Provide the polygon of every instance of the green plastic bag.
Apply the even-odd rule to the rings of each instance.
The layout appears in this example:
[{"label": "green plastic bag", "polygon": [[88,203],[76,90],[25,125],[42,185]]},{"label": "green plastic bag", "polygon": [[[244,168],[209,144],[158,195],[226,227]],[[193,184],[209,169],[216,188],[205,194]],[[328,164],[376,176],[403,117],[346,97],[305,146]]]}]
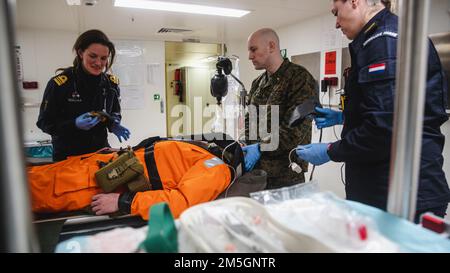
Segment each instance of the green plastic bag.
[{"label": "green plastic bag", "polygon": [[134,180],[144,173],[144,168],[143,166],[136,157],[133,151],[131,149],[124,152],[115,159],[107,164],[107,165],[98,170],[95,174],[96,183],[102,188],[104,192],[108,193],[114,191],[118,187],[129,182]]},{"label": "green plastic bag", "polygon": [[152,206],[149,213],[148,230],[147,236],[145,240],[139,245],[139,249],[141,249],[148,253],[178,253],[178,247],[177,228],[176,230],[174,219],[166,203],[160,203]]}]

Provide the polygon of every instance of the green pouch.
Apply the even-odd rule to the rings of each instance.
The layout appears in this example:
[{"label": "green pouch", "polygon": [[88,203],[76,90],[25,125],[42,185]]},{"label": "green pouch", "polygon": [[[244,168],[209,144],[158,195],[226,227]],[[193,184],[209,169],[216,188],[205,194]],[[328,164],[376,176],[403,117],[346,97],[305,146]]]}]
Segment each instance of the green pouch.
[{"label": "green pouch", "polygon": [[174,219],[166,203],[159,203],[152,206],[149,213],[148,231],[146,239],[139,245],[139,249],[143,250],[148,253],[178,253],[178,241],[177,230],[175,224]]},{"label": "green pouch", "polygon": [[128,190],[131,192],[141,192],[148,191],[152,189],[150,182],[145,176],[146,175],[139,175],[137,178],[127,184]]},{"label": "green pouch", "polygon": [[108,193],[114,191],[116,188],[133,180],[144,173],[144,168],[135,155],[133,151],[129,149],[121,154],[119,157],[100,169],[95,173],[96,182],[98,186],[102,188],[104,192]]}]

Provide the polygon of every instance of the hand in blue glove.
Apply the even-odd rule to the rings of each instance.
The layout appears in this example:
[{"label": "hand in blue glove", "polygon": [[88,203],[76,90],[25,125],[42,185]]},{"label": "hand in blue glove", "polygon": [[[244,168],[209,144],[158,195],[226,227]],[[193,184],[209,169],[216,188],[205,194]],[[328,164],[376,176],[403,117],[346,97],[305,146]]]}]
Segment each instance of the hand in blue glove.
[{"label": "hand in blue glove", "polygon": [[319,166],[326,163],[330,161],[330,159],[327,152],[329,144],[323,143],[320,143],[316,144],[311,144],[303,146],[298,146],[296,150],[296,153],[300,159],[307,161],[316,166]]},{"label": "hand in blue glove", "polygon": [[260,148],[260,144],[254,144],[252,145],[245,146],[241,149],[244,151],[245,155],[244,162],[245,160],[245,168],[246,172],[251,172],[259,160],[261,156]]},{"label": "hand in blue glove", "polygon": [[339,111],[332,110],[328,108],[322,108],[316,107],[315,109],[317,113],[317,115],[315,118],[315,122],[318,129],[321,129],[329,127],[340,124],[343,124],[343,112]]},{"label": "hand in blue glove", "polygon": [[85,113],[76,118],[75,123],[76,127],[82,130],[88,131],[98,124],[100,121],[99,117],[95,117],[93,116],[88,112],[86,113]]},{"label": "hand in blue glove", "polygon": [[130,135],[130,131],[126,128],[120,125],[121,124],[117,121],[115,121],[112,126],[111,125],[110,131],[117,136],[120,142],[122,142],[122,137],[125,141],[129,139]]}]

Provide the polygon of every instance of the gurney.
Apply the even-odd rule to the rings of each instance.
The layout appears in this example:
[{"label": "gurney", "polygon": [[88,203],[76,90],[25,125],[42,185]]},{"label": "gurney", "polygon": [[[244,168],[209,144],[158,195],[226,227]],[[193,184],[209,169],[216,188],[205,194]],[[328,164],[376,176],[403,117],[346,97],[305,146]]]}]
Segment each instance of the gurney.
[{"label": "gurney", "polygon": [[[76,236],[88,236],[118,228],[130,227],[135,228],[141,227],[147,224],[141,217],[133,215],[109,216],[105,215],[101,216],[97,216],[87,210],[80,210],[76,211],[51,213],[33,213],[33,224],[36,230],[37,236],[40,246],[42,252],[54,252],[56,245],[60,242],[68,240]],[[28,165],[35,166],[47,165],[52,163],[51,158],[27,158]]]},{"label": "gurney", "polygon": [[[74,236],[85,236],[95,234],[99,232],[121,227],[141,227],[147,224],[141,217],[147,217],[148,215],[133,216],[127,215],[118,217],[100,216],[93,216],[92,213],[78,209],[73,212],[66,212],[48,213],[44,214],[35,212],[34,223],[37,228],[39,237],[41,244],[41,250],[45,252],[51,252],[56,244],[61,241],[70,239]],[[206,196],[218,194],[212,199],[233,196],[248,196],[250,192],[254,192],[264,189],[266,185],[266,173],[262,171],[254,171],[234,179],[230,185],[223,187],[217,183],[213,183],[207,188],[201,186],[198,190],[202,192],[200,200],[208,201]],[[143,141],[138,146],[150,147],[160,137],[155,137]],[[198,156],[204,148],[188,144],[191,150],[196,151],[194,156]],[[219,160],[212,162],[206,161],[204,166],[208,169],[213,168]],[[234,175],[241,161],[242,154],[235,162],[231,162],[234,167]],[[179,190],[172,182],[167,191],[175,191]],[[92,174],[88,180],[91,187],[95,187]],[[205,178],[206,172],[202,172],[198,183],[201,185],[201,180]],[[81,208],[84,208],[90,204],[90,199],[89,197]],[[223,171],[223,175],[216,177],[225,180],[227,172]],[[47,199],[41,199],[43,206],[47,205]],[[230,143],[224,142],[221,146],[230,147]],[[93,158],[82,156],[81,160]],[[190,198],[193,203],[198,202],[198,200]],[[169,164],[176,164],[172,158]],[[76,179],[84,181],[83,178],[75,177]],[[191,197],[193,192],[196,188],[191,189]],[[182,194],[186,197],[187,190]],[[41,188],[35,188],[37,193]],[[164,196],[161,190],[158,194]],[[219,165],[220,169],[227,169]],[[38,175],[42,175],[42,172],[37,172]],[[163,144],[170,144],[170,142],[166,142]],[[68,181],[61,181],[62,184]],[[212,153],[209,157],[214,157]],[[190,156],[189,160],[194,160]],[[187,164],[177,164],[183,166]]]},{"label": "gurney", "polygon": [[[143,141],[138,146],[133,147],[132,151],[114,152],[105,151],[69,157],[65,160],[57,162],[47,166],[33,166],[27,169],[32,199],[32,212],[50,212],[73,211],[83,209],[92,203],[92,198],[101,194],[120,193],[119,210],[123,213],[139,214],[145,219],[148,215],[148,210],[150,206],[159,202],[168,202],[173,213],[177,216],[185,209],[194,204],[213,200],[228,187],[235,177],[242,175],[242,168],[243,154],[237,142],[225,140],[221,142],[199,145],[194,141],[161,139],[156,136]],[[137,183],[149,186],[144,189],[133,186]],[[95,202],[94,209],[98,209],[99,202]],[[129,158],[121,156],[133,153]],[[111,184],[112,188],[106,186]],[[102,212],[111,213],[115,211]]]},{"label": "gurney", "polygon": [[[140,216],[134,215],[112,216],[96,216],[87,210],[82,211],[51,213],[34,213],[34,224],[36,228],[41,247],[41,252],[53,252],[58,243],[69,240],[75,237],[86,236],[90,236],[115,229],[132,228],[140,228],[147,225],[147,221],[143,220]],[[257,192],[264,189],[266,185],[266,173],[261,170],[253,170],[238,179],[228,188],[217,197],[217,199],[240,196],[249,197],[250,193]]]},{"label": "gurney", "polygon": [[46,214],[35,214],[33,223],[35,227],[42,252],[54,252],[56,245],[60,242],[69,240],[74,237],[79,236],[88,236],[115,229],[128,227],[133,228],[139,228],[147,225],[147,221],[143,220],[141,217],[133,215],[125,215],[112,217],[103,215],[104,216],[98,216],[90,214],[84,211],[77,211],[77,212]]}]

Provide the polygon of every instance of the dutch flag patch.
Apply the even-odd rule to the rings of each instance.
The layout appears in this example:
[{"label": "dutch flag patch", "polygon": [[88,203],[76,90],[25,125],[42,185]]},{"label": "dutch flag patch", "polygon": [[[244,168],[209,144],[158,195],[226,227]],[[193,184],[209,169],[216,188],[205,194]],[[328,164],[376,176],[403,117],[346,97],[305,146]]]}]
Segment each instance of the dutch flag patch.
[{"label": "dutch flag patch", "polygon": [[375,74],[384,72],[386,69],[386,63],[380,63],[378,64],[374,64],[369,66],[369,74]]}]

